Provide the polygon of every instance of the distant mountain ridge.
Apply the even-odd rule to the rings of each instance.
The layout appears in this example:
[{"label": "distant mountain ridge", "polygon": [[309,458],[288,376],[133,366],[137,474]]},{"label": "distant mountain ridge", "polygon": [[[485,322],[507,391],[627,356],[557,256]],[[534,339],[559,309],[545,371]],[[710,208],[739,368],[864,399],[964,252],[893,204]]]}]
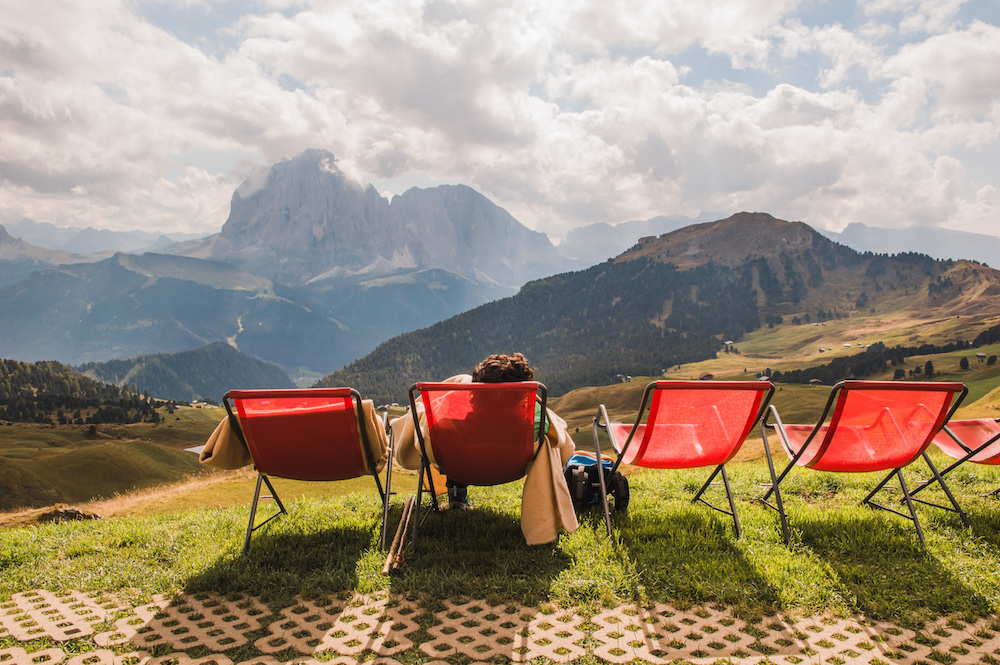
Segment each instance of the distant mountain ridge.
[{"label": "distant mountain ridge", "polygon": [[872,227],[860,222],[852,222],[840,233],[822,231],[827,237],[860,251],[894,254],[905,252],[917,252],[939,259],[962,259],[973,260],[995,267],[1000,266],[1000,237],[938,228],[916,226],[900,229]]},{"label": "distant mountain ridge", "polygon": [[557,247],[558,253],[565,258],[579,262],[578,268],[588,267],[619,255],[625,251],[641,238],[651,236],[658,236],[694,224],[720,219],[722,215],[718,213],[704,212],[693,218],[681,215],[659,216],[644,220],[634,220],[611,224],[600,222],[574,228],[570,230],[564,240]]},{"label": "distant mountain ridge", "polygon": [[0,224],[0,288],[20,281],[35,271],[44,269],[54,264],[74,262],[81,259],[64,251],[48,249],[37,247],[19,238],[13,237],[4,226]]},{"label": "distant mountain ridge", "polygon": [[154,251],[170,244],[201,237],[205,234],[177,233],[158,233],[139,230],[123,231],[114,231],[107,229],[82,228],[72,226],[62,227],[46,222],[38,222],[28,219],[4,222],[10,234],[40,248],[65,251],[78,255],[94,253],[108,255],[115,252],[135,252]]},{"label": "distant mountain ridge", "polygon": [[714,357],[724,340],[740,340],[742,335],[765,325],[812,322],[879,312],[890,314],[911,308],[928,317],[968,317],[981,320],[1000,313],[1000,272],[976,263],[937,260],[915,253],[892,256],[864,254],[833,242],[801,222],[786,222],[762,213],[740,213],[723,220],[689,226],[660,237],[646,237],[617,258],[589,269],[533,281],[515,295],[382,343],[369,355],[324,378],[318,385],[352,385],[377,399],[399,401],[410,383],[419,380],[439,380],[458,372],[467,372],[488,353],[522,351],[555,396],[581,386],[611,383],[620,375],[657,375],[670,366]]}]

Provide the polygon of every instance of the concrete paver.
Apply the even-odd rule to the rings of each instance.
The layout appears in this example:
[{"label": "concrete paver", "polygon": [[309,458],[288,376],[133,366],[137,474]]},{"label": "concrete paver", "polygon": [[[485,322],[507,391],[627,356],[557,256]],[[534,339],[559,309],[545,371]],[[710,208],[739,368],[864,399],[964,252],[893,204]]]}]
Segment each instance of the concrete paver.
[{"label": "concrete paver", "polygon": [[[276,613],[256,598],[201,594],[170,599],[158,597],[146,605],[133,607],[78,592],[55,594],[41,590],[18,594],[0,605],[0,637],[6,636],[24,645],[0,649],[0,665],[316,665],[320,663],[386,665],[414,664],[441,665],[513,662],[570,663],[584,657],[617,664],[638,660],[656,665],[676,662],[804,665],[1000,663],[1000,619],[991,616],[971,623],[943,617],[916,631],[858,618],[816,617],[793,619],[779,615],[753,623],[742,620],[723,607],[697,607],[681,611],[666,604],[625,605],[588,616],[578,610],[551,607],[495,606],[479,600],[452,601],[432,613],[411,601],[387,594],[320,599],[299,599]],[[97,647],[85,653],[67,653],[51,644],[89,637]]]}]

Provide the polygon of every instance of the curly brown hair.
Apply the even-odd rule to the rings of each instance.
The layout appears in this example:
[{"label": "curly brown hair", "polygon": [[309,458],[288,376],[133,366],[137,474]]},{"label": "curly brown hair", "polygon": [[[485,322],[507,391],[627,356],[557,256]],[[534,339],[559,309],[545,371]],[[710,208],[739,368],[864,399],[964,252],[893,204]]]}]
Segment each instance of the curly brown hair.
[{"label": "curly brown hair", "polygon": [[509,355],[503,354],[492,354],[480,362],[473,371],[472,378],[474,382],[495,383],[526,381],[534,379],[534,372],[529,366],[527,360],[523,354],[516,352]]}]

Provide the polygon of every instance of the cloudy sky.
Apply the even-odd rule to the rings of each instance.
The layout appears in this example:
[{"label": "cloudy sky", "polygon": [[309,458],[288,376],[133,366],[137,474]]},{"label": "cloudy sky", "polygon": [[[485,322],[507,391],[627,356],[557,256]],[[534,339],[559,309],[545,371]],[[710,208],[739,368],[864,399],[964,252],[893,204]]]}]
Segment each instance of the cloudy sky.
[{"label": "cloudy sky", "polygon": [[253,167],[278,161],[312,147],[331,150],[346,173],[390,196],[412,187],[461,182],[479,190],[527,225],[558,239],[574,226],[666,215],[751,210],[838,231],[852,221],[887,227],[926,225],[1000,235],[1000,2],[993,0],[512,0],[0,0],[0,221],[26,218],[62,225],[211,233],[225,223],[233,190]]}]

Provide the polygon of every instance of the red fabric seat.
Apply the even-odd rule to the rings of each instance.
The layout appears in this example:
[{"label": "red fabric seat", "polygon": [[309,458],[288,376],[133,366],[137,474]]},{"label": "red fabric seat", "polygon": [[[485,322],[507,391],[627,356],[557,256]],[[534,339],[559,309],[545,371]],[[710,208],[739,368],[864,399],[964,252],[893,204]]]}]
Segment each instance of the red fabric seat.
[{"label": "red fabric seat", "polygon": [[533,460],[539,439],[535,421],[536,395],[540,384],[536,382],[511,383],[417,383],[423,404],[433,460],[441,471],[450,478],[463,484],[484,486],[501,484],[517,480],[525,475],[527,465]]},{"label": "red fabric seat", "polygon": [[[434,510],[439,510],[437,499],[438,492],[429,470],[432,463],[450,479],[461,484],[487,486],[513,482],[525,476],[529,466],[544,443],[547,391],[544,385],[536,381],[493,383],[418,382],[409,389],[410,409],[421,454],[421,463],[413,521],[412,548],[416,548],[420,505],[426,476],[432,497]],[[426,436],[421,425],[416,399],[418,393],[420,398],[426,426]]]},{"label": "red fabric seat", "polygon": [[[933,442],[940,450],[957,461],[938,472],[928,460],[934,474],[912,491],[914,495],[922,491],[948,474],[953,470],[966,462],[988,465],[1000,465],[1000,423],[995,418],[950,421],[935,435]],[[1000,492],[1000,487],[987,494],[997,496]]]},{"label": "red fabric seat", "polygon": [[[942,452],[957,460],[968,461],[979,464],[992,465],[1000,464],[1000,422],[988,418],[982,419],[951,421],[934,437],[933,442]],[[949,435],[948,430],[953,436]]]},{"label": "red fabric seat", "polygon": [[[773,385],[765,381],[724,382],[720,381],[657,381],[647,384],[634,425],[609,420],[606,407],[601,403],[594,424],[595,452],[600,455],[599,430],[606,431],[618,456],[612,470],[616,470],[621,463],[647,468],[670,469],[717,467],[693,500],[702,502],[733,517],[737,538],[742,533],[724,466],[739,450],[754,425],[760,418],[774,391]],[[728,512],[711,505],[702,496],[716,476],[721,473],[730,505]],[[609,536],[611,532],[610,512],[602,477],[602,499]]]},{"label": "red fabric seat", "polygon": [[[361,398],[357,391],[348,388],[282,390],[232,390],[223,397],[232,425],[247,447],[258,476],[243,552],[247,552],[252,532],[286,511],[268,477],[308,481],[337,481],[369,475],[373,476],[383,504],[380,539],[383,547],[391,480],[391,464],[387,464],[386,485],[384,491],[379,476],[379,463],[392,457],[392,446],[384,447],[385,422],[381,423],[382,432],[366,427]],[[262,483],[266,484],[280,509],[261,523],[253,526]],[[373,442],[372,435],[380,439]]]},{"label": "red fabric seat", "polygon": [[[898,478],[913,522],[922,543],[924,539],[901,469],[923,456],[934,437],[958,407],[967,391],[963,384],[954,382],[915,382],[845,381],[833,387],[822,416],[816,425],[783,424],[777,411],[772,405],[761,426],[773,484],[761,501],[780,512],[785,541],[791,538],[778,486],[793,466],[802,466],[820,471],[858,473],[891,470],[889,474],[862,502],[875,508],[896,512],[872,501],[873,496],[894,476]],[[790,461],[779,477],[775,475],[767,439],[767,428],[774,429]],[[939,506],[957,512],[967,524],[967,517],[942,482],[953,507]],[[767,500],[773,492],[777,505],[768,504]]]}]

